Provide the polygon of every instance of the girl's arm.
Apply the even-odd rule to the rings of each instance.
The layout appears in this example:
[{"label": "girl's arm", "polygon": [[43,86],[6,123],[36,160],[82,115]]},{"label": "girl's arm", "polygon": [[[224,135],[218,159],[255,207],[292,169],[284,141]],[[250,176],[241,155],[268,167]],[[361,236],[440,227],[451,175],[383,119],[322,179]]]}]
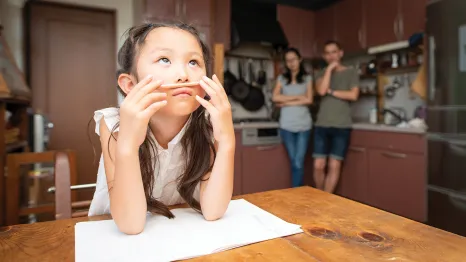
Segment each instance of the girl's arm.
[{"label": "girl's arm", "polygon": [[[215,140],[215,147],[217,151],[216,158],[211,172],[204,175],[203,179],[200,183],[200,203],[203,215],[206,220],[216,220],[223,216],[227,209],[232,196],[233,188],[234,159],[235,149],[235,136],[232,119],[231,106],[223,87],[215,75],[210,79],[205,77],[200,82],[201,86],[212,99],[208,101],[196,95],[196,100],[209,112],[213,128],[213,133]],[[214,156],[211,152],[210,157]]]},{"label": "girl's arm", "polygon": [[231,143],[220,145],[216,142],[215,146],[217,153],[216,158],[211,172],[206,174],[200,184],[200,203],[203,214],[206,220],[212,221],[221,218],[225,212],[231,199],[233,191],[234,163],[235,145],[234,139]]},{"label": "girl's arm", "polygon": [[273,94],[272,101],[276,103],[282,103],[297,100],[301,98],[303,97],[301,96],[293,96],[285,95],[281,94],[281,92],[282,86],[280,81],[278,79],[274,88]]},{"label": "girl's arm", "polygon": [[[118,143],[111,135],[110,131],[107,127],[103,118],[100,123],[100,138],[103,155],[109,195],[111,215],[120,231],[127,234],[137,234],[143,231],[145,223],[147,208],[146,200],[141,175],[138,152],[137,150],[131,150],[127,147],[122,146],[122,143]],[[119,133],[114,133],[116,139]]]}]

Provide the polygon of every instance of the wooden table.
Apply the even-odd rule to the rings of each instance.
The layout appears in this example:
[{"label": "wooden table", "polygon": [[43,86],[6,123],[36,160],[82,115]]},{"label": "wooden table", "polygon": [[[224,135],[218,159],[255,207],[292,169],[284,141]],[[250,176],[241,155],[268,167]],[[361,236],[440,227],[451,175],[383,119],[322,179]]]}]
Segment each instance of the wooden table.
[{"label": "wooden table", "polygon": [[[289,222],[302,225],[304,233],[263,242],[207,256],[197,258],[193,261],[307,261],[412,261],[418,262],[437,261],[466,261],[466,238],[437,229],[334,195],[325,193],[310,187],[302,187],[293,189],[280,190],[242,196],[237,198],[243,198],[260,207]],[[81,221],[108,219],[107,215],[102,217],[83,218],[6,227],[0,230],[0,261],[74,261],[74,225]]]}]

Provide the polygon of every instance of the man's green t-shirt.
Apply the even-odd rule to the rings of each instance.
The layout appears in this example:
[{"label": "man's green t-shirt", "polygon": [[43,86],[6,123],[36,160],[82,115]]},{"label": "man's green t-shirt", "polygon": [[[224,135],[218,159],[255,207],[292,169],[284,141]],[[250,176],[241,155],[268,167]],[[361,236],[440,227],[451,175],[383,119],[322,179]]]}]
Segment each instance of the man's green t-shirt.
[{"label": "man's green t-shirt", "polygon": [[[323,96],[321,100],[316,122],[314,126],[343,128],[350,128],[352,124],[350,101],[337,98],[327,94],[328,95]],[[330,89],[335,91],[338,90],[344,90],[348,91],[355,87],[359,87],[359,76],[357,70],[353,68],[348,68],[342,71],[333,71],[331,76],[330,85]],[[325,69],[317,72],[316,77],[317,80],[323,76],[325,72]]]}]

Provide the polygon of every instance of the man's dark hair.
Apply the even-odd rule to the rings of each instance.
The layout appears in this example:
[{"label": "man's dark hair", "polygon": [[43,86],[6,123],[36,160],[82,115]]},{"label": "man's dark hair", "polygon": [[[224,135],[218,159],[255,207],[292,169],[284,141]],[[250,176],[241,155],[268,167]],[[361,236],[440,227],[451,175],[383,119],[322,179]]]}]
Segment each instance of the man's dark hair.
[{"label": "man's dark hair", "polygon": [[335,40],[327,40],[324,45],[324,50],[328,45],[332,45],[332,44],[337,46],[338,48],[338,49],[342,50],[342,47],[340,43]]}]

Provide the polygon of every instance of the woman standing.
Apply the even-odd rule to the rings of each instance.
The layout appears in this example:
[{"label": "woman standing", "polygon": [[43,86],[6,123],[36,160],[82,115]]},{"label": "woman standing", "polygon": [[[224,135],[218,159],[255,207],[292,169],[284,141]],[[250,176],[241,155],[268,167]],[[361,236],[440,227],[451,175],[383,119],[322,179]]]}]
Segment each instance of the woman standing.
[{"label": "woman standing", "polygon": [[298,187],[304,185],[304,161],[308,145],[312,123],[312,119],[308,107],[313,101],[312,82],[311,76],[305,72],[300,53],[296,48],[289,48],[284,52],[285,74],[278,76],[273,94],[273,101],[281,108],[280,117],[280,134],[288,153],[290,159],[292,170],[292,187]]}]

